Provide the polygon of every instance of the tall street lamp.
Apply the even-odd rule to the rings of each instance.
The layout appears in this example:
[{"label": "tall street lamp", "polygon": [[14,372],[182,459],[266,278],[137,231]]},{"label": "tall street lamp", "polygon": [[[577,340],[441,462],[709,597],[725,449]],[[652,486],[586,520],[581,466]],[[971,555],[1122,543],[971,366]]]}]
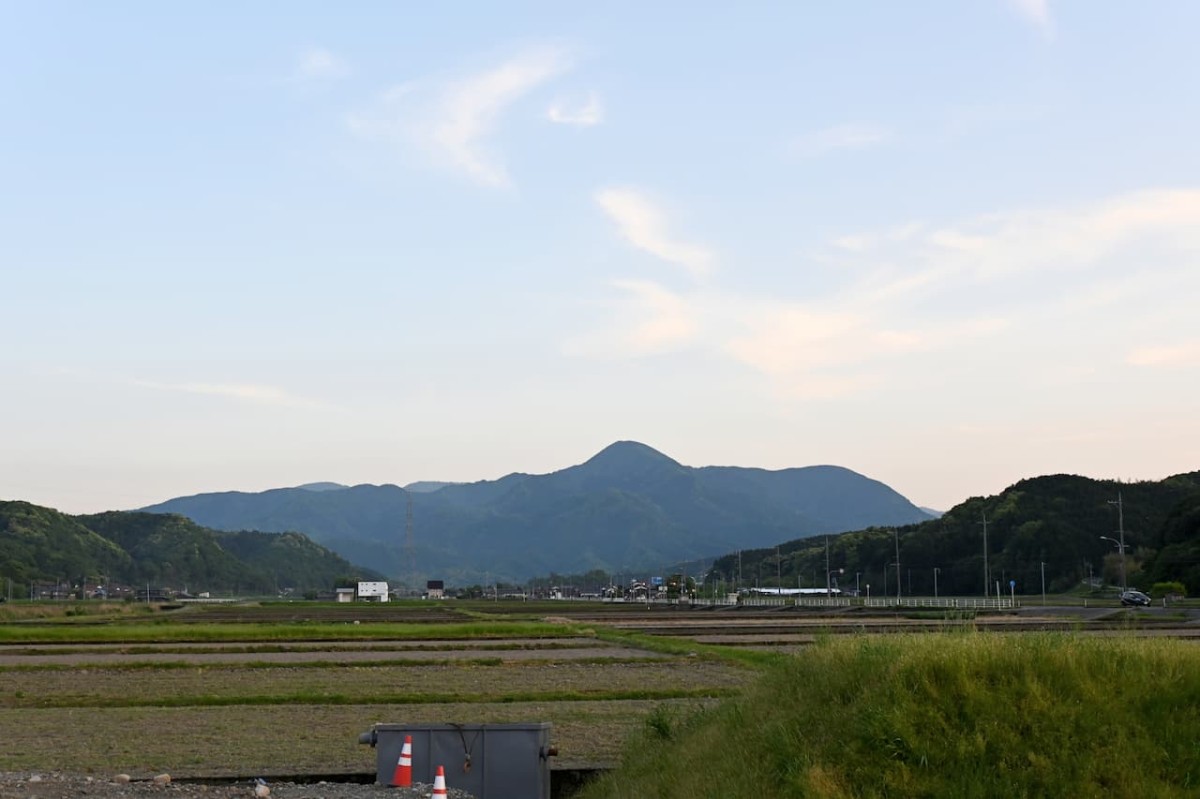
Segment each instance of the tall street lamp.
[{"label": "tall street lamp", "polygon": [[1109,541],[1113,543],[1119,551],[1120,555],[1121,580],[1122,592],[1127,591],[1126,582],[1125,557],[1126,544],[1122,541],[1105,536],[1100,536],[1100,539]]},{"label": "tall street lamp", "polygon": [[836,574],[840,575],[844,573],[844,568],[832,569],[834,570],[827,571],[827,599],[831,597],[831,588],[832,576]]}]

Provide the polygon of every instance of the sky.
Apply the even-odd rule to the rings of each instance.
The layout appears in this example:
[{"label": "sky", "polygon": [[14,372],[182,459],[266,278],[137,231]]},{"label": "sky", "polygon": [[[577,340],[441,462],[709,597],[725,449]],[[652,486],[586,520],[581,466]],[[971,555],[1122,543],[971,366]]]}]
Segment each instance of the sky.
[{"label": "sky", "polygon": [[1200,5],[1189,0],[944,0],[802,3],[582,3],[0,2],[0,495],[79,513],[139,507],[179,495],[333,482],[471,481],[567,468],[617,440],[639,440],[688,465],[789,467],[833,463],[885,482],[919,505],[942,509],[1043,473],[1142,481],[1200,468],[1200,108],[1195,101]]}]

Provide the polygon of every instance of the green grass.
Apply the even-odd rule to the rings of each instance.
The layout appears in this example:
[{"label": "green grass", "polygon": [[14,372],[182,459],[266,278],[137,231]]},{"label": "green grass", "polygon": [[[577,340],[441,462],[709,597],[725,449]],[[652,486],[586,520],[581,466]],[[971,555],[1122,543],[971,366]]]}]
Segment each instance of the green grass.
[{"label": "green grass", "polygon": [[705,644],[684,638],[651,635],[632,631],[600,627],[590,631],[597,639],[610,643],[666,655],[698,658],[755,668],[763,667],[777,662],[785,656],[773,652],[739,649],[726,645]]},{"label": "green grass", "polygon": [[683,699],[706,699],[733,696],[735,688],[708,688],[650,689],[611,690],[602,688],[565,690],[478,692],[414,692],[381,690],[366,694],[353,694],[319,691],[298,691],[267,694],[231,696],[218,694],[179,695],[166,697],[114,696],[89,698],[81,702],[77,697],[19,697],[8,705],[41,709],[86,707],[93,709],[151,707],[167,708],[290,705],[401,705],[426,704],[463,705],[493,703],[541,703]]},{"label": "green grass", "polygon": [[587,788],[584,797],[904,797],[1167,797],[1200,794],[1200,651],[1193,644],[1165,640],[1094,638],[1064,634],[999,635],[980,633],[827,639],[799,655],[768,666],[761,680],[743,696],[699,714],[651,713],[619,770]]},{"label": "green grass", "polygon": [[467,640],[521,638],[563,638],[581,634],[579,630],[568,625],[533,622],[476,622],[441,624],[374,623],[370,624],[294,623],[181,624],[162,617],[150,623],[117,623],[100,626],[84,626],[49,624],[0,625],[0,644],[193,642],[316,641],[345,640]]}]

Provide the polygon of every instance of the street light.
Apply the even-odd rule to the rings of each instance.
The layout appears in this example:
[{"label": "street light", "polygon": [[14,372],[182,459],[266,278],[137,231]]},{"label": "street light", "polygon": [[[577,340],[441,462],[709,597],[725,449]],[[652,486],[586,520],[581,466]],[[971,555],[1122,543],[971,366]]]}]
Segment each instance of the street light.
[{"label": "street light", "polygon": [[1126,582],[1125,559],[1125,552],[1127,545],[1122,541],[1105,536],[1100,536],[1100,539],[1112,542],[1116,547],[1120,553],[1121,563],[1121,576],[1122,592],[1127,591]]},{"label": "street light", "polygon": [[832,575],[836,574],[840,575],[844,573],[844,568],[839,568],[837,569],[829,570],[827,573],[827,599],[831,597],[831,587]]},{"label": "street light", "polygon": [[[1123,507],[1122,495],[1119,491],[1117,501],[1108,501],[1108,504],[1114,505],[1118,508],[1119,520],[1119,531],[1120,541],[1116,542],[1120,552],[1121,558],[1122,592],[1127,591],[1125,565],[1125,552],[1126,546],[1124,542]],[[1111,541],[1112,539],[1106,539]]]}]

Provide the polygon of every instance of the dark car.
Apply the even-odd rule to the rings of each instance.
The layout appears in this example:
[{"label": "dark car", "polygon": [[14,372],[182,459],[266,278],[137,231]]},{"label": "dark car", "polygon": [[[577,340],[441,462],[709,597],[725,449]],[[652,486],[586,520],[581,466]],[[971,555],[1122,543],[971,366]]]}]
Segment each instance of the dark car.
[{"label": "dark car", "polygon": [[1124,592],[1120,595],[1120,600],[1123,606],[1149,606],[1151,603],[1151,598],[1147,595],[1139,591],[1130,589]]}]

